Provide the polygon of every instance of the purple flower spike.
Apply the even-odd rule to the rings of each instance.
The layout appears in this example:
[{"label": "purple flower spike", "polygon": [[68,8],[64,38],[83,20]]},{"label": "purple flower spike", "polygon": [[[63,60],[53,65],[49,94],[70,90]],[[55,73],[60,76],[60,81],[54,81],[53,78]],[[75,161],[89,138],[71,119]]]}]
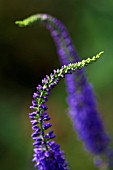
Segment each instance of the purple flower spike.
[{"label": "purple flower spike", "polygon": [[47,133],[44,132],[52,126],[49,122],[46,122],[50,120],[50,118],[46,112],[44,112],[48,109],[46,105],[44,103],[43,105],[43,102],[45,98],[47,102],[47,97],[50,93],[50,90],[55,86],[56,86],[61,78],[71,70],[76,70],[76,63],[74,68],[73,69],[71,65],[66,67],[64,66],[60,69],[54,70],[54,73],[50,74],[50,77],[48,76],[47,75],[43,82],[42,80],[43,86],[39,85],[37,88],[38,91],[35,93],[33,95],[34,100],[32,102],[33,106],[35,111],[29,114],[30,120],[31,118],[32,128],[34,131],[32,135],[32,139],[34,140],[33,146],[35,147],[34,152],[35,152],[34,156],[33,161],[36,162],[35,167],[39,170],[67,170],[67,166],[68,166],[67,162],[66,162],[64,157],[64,153],[60,151],[60,146],[58,145],[53,141],[51,142],[50,140],[54,138],[55,138],[55,136],[52,130]]},{"label": "purple flower spike", "polygon": [[[101,119],[97,110],[96,101],[91,85],[88,83],[87,78],[85,74],[85,69],[80,69],[82,70],[78,70],[72,75],[66,75],[66,84],[67,88],[68,96],[67,100],[69,105],[69,115],[73,121],[73,125],[78,134],[79,138],[80,139],[84,142],[86,149],[95,155],[104,154],[108,147],[108,145],[110,141],[108,136],[104,129],[104,127]],[[62,22],[55,18],[47,14],[42,14],[39,16],[42,22],[50,32],[53,39],[55,43],[60,60],[62,65],[66,65],[70,63],[76,62],[80,60],[76,52],[70,37],[65,26],[62,23]]]},{"label": "purple flower spike", "polygon": [[33,105],[34,103],[38,106],[35,108],[34,109],[35,111],[29,115],[32,124],[32,128],[34,131],[32,135],[32,139],[36,141],[33,144],[35,148],[34,152],[35,152],[33,160],[34,161],[36,162],[35,167],[39,168],[37,169],[40,170],[67,170],[67,162],[66,162],[64,157],[64,153],[60,151],[60,146],[58,145],[53,141],[51,142],[50,140],[56,137],[55,136],[53,132],[54,131],[49,131],[49,132],[45,134],[45,131],[51,127],[52,126],[49,122],[47,123],[48,119],[49,121],[50,119],[48,115],[45,111],[47,109],[46,105],[42,102],[44,97],[48,94],[49,94],[45,88],[45,86],[47,87],[49,92],[50,92],[51,88],[50,84],[54,84],[55,87],[63,76],[64,78],[64,76],[72,71],[74,71],[78,68],[79,69],[92,61],[92,62],[99,58],[100,54],[90,59],[85,60],[82,62],[77,63],[73,64],[69,64],[68,66],[63,65],[61,69],[54,70],[54,74],[50,74],[50,76],[46,76],[47,80],[42,86],[39,85],[37,89],[39,88],[39,93],[41,89],[40,97],[39,95],[34,102],[34,100],[32,101]]}]

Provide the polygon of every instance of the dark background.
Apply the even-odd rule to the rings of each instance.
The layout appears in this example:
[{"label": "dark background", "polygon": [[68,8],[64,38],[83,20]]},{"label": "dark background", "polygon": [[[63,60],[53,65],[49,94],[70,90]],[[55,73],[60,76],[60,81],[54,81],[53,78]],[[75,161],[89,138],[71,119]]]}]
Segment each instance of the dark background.
[{"label": "dark background", "polygon": [[[98,107],[99,109],[106,128],[109,134],[113,137],[112,123],[113,115],[112,111],[113,109],[113,59],[112,55],[113,51],[113,0],[42,0],[17,0],[13,1],[5,0],[0,0],[0,170],[33,170],[34,168],[31,161],[33,152],[32,141],[30,136],[32,132],[28,116],[29,111],[29,105],[31,105],[32,95],[37,85],[45,75],[50,73],[55,68],[61,67],[60,66],[56,52],[55,46],[49,33],[44,27],[40,25],[24,28],[20,28],[14,24],[15,21],[23,19],[35,13],[48,13],[58,18],[66,25],[74,44],[75,44],[77,52],[81,58],[90,57],[103,50],[106,51],[99,61],[86,68],[89,80],[94,86],[98,101]],[[60,81],[62,82],[53,90],[48,103],[49,111],[48,111],[52,119],[53,128],[57,136],[56,141],[61,145],[61,149],[65,151],[67,159],[72,170],[97,170],[93,165],[92,156],[85,151],[81,142],[77,138],[76,134],[74,132],[70,121],[67,115],[66,93],[64,81]]]}]

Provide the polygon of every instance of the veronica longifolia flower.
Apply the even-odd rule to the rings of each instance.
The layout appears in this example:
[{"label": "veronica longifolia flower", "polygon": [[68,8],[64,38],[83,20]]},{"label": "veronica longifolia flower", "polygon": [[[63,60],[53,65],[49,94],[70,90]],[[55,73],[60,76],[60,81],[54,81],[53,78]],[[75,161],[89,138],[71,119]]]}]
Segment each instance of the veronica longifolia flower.
[{"label": "veronica longifolia flower", "polygon": [[[80,139],[84,142],[85,146],[89,152],[90,151],[93,154],[97,155],[101,154],[105,152],[108,146],[109,142],[109,138],[104,129],[101,119],[97,110],[96,101],[91,84],[89,84],[85,75],[84,71],[86,70],[82,69],[77,71],[71,75],[66,75],[66,81],[68,96],[67,100],[69,107],[69,114],[73,122],[74,127],[77,132]],[[54,40],[60,60],[62,65],[66,65],[70,63],[76,62],[80,60],[75,50],[66,28],[62,23],[61,21],[46,14],[38,14],[40,15],[35,15],[28,19],[24,20],[24,26],[32,23],[38,21],[42,22],[50,32]],[[22,26],[23,22],[22,25],[20,22],[21,26]]]},{"label": "veronica longifolia flower", "polygon": [[[90,152],[95,155],[100,155],[106,152],[109,142],[109,138],[104,129],[104,127],[99,114],[97,110],[97,108],[95,96],[93,92],[92,86],[89,84],[84,72],[86,71],[83,69],[76,71],[74,74],[70,75],[66,75],[66,83],[68,95],[67,101],[69,106],[69,114],[72,120],[74,128],[75,128],[80,139],[83,141],[86,148]],[[60,60],[62,65],[66,65],[70,63],[76,62],[80,60],[75,50],[66,28],[62,23],[61,21],[46,14],[39,14],[31,17],[21,22],[21,21],[16,23],[22,26],[26,26],[35,22],[39,22],[43,23],[50,32],[54,40]]]},{"label": "veronica longifolia flower", "polygon": [[49,75],[51,76],[45,76],[47,77],[42,80],[42,85],[38,85],[37,87],[37,91],[33,94],[33,98],[34,98],[32,102],[32,106],[29,107],[34,110],[33,111],[33,112],[29,114],[30,120],[31,118],[32,128],[34,131],[32,135],[32,138],[35,142],[33,144],[35,148],[34,149],[34,156],[33,160],[36,164],[35,165],[38,169],[39,170],[67,170],[67,162],[65,161],[64,154],[61,150],[60,152],[60,146],[58,145],[53,141],[50,140],[56,137],[55,136],[53,132],[54,131],[48,131],[50,132],[46,133],[46,130],[50,128],[52,125],[48,122],[50,119],[46,111],[47,111],[47,106],[45,105],[46,101],[47,103],[48,97],[52,88],[57,85],[61,78],[65,77],[65,75],[71,73],[77,69],[81,69],[81,68],[89,63],[94,61],[99,58],[99,57],[101,53],[100,54],[95,57],[94,57],[91,59],[84,60],[81,62],[76,63],[74,64],[70,64],[67,66],[63,65],[61,69],[53,70],[55,71]]}]

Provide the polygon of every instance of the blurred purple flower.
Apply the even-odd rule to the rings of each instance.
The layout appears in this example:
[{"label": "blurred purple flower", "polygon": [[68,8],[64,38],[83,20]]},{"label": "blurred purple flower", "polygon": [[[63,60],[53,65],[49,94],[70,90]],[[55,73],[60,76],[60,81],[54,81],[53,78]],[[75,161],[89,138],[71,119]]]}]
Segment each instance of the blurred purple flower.
[{"label": "blurred purple flower", "polygon": [[[86,149],[92,153],[92,154],[97,155],[104,153],[106,150],[110,141],[108,136],[104,129],[104,127],[101,119],[97,110],[96,101],[95,95],[94,95],[92,87],[88,82],[85,73],[85,71],[86,70],[82,69],[77,71],[71,75],[66,75],[66,83],[68,95],[67,101],[69,106],[69,114],[73,122],[74,127],[77,132],[80,139],[84,142]],[[66,65],[70,63],[76,62],[80,60],[75,50],[66,28],[62,23],[62,22],[55,18],[47,14],[43,14],[39,16],[46,27],[50,32],[52,36],[56,46],[58,55],[59,55],[60,59],[62,65]]]}]

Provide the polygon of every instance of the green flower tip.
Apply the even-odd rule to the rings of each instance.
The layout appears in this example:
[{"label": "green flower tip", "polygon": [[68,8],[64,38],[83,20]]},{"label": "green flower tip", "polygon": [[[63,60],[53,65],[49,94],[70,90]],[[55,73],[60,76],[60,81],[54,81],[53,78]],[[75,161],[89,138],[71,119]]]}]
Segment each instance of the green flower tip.
[{"label": "green flower tip", "polygon": [[100,57],[104,52],[105,51],[101,51],[100,53],[96,55],[96,58],[100,58]]},{"label": "green flower tip", "polygon": [[100,58],[100,56],[105,52],[103,51],[102,51],[95,56],[93,56],[91,60],[95,61]]},{"label": "green flower tip", "polygon": [[101,52],[97,54],[98,55],[91,57],[93,58],[88,58],[85,60],[80,61],[82,62],[78,62],[78,63],[82,63],[84,65],[85,63],[85,65],[95,61],[99,59],[100,57],[104,52],[105,51],[101,51]]},{"label": "green flower tip", "polygon": [[37,21],[41,21],[40,16],[41,15],[35,15],[31,16],[21,21],[17,21],[14,23],[20,26],[20,27],[24,27],[32,24],[36,22]]},{"label": "green flower tip", "polygon": [[24,26],[23,21],[17,21],[14,23],[21,27],[24,27],[25,25]]}]

